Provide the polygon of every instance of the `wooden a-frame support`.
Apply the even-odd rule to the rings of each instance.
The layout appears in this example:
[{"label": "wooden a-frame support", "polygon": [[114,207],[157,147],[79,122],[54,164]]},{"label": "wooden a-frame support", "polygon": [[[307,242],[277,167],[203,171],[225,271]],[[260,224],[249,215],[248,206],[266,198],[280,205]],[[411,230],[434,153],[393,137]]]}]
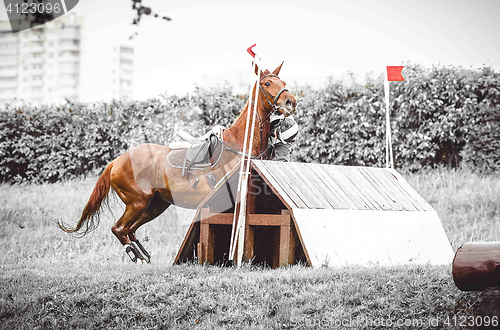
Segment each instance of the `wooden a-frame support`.
[{"label": "wooden a-frame support", "polygon": [[[295,246],[294,230],[292,225],[290,212],[284,209],[282,215],[256,214],[248,214],[245,226],[245,242],[243,260],[245,262],[251,262],[255,256],[254,252],[255,238],[254,233],[257,226],[275,226],[280,228],[273,242],[273,261],[271,266],[274,268],[289,265],[294,263]],[[200,231],[200,240],[197,246],[198,258],[200,264],[208,263],[209,264],[214,264],[214,248],[215,244],[214,225],[223,225],[232,226],[233,217],[233,213],[210,213],[208,209],[201,210]]]},{"label": "wooden a-frame support", "polygon": [[[243,262],[251,262],[260,258],[256,254],[256,245],[266,244],[266,250],[272,250],[272,260],[267,260],[266,264],[275,268],[294,264],[297,244],[301,245],[294,223],[291,211],[283,204],[272,210],[272,214],[256,213],[256,202],[257,196],[251,184],[246,199],[247,209],[245,225],[245,235],[243,251]],[[222,261],[215,256],[215,250],[222,250],[229,255],[229,243],[217,240],[217,233],[224,232],[223,227],[228,232],[232,228],[234,215],[232,210],[221,212],[217,208],[217,198],[218,190],[224,190],[234,197],[234,193],[230,190],[236,186],[236,177],[236,166],[222,185],[217,188],[201,203],[185,238],[175,259],[175,264],[184,260],[197,259],[200,264],[212,264]],[[258,234],[268,229],[265,243]],[[260,179],[259,174],[252,169],[251,178]],[[226,200],[232,198],[226,195]]]}]

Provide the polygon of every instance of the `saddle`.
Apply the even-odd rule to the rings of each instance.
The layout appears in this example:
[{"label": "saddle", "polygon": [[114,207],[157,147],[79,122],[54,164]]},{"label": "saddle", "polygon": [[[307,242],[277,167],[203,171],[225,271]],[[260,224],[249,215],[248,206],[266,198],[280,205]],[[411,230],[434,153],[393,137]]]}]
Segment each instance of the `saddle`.
[{"label": "saddle", "polygon": [[189,170],[193,165],[197,165],[199,167],[212,166],[211,159],[219,142],[219,140],[215,135],[211,134],[208,138],[200,142],[196,141],[191,144],[186,150],[185,158],[184,162],[183,177],[184,175],[184,170]]},{"label": "saddle", "polygon": [[[178,132],[179,136],[187,141],[179,142],[172,142],[169,146],[171,151],[166,158],[170,166],[182,169],[182,176],[186,177],[192,188],[195,188],[199,182],[199,178],[191,171],[198,170],[204,170],[207,179],[212,188],[217,184],[216,179],[212,172],[212,168],[217,164],[222,154],[222,142],[213,130],[199,138],[195,138],[183,131]],[[190,177],[195,177],[194,183],[191,182]]]}]

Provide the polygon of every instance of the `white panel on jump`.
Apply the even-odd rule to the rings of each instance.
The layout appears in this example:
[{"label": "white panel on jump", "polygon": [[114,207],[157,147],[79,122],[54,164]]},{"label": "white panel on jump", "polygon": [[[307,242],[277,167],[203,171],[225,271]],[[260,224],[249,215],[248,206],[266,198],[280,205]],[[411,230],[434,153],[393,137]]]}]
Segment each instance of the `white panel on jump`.
[{"label": "white panel on jump", "polygon": [[377,265],[384,266],[417,264],[446,265],[451,264],[454,254],[450,245],[439,218],[435,211],[416,211],[412,212],[390,211],[312,209],[305,209],[293,208],[292,212],[299,234],[313,267],[325,266],[336,267],[359,265]]}]

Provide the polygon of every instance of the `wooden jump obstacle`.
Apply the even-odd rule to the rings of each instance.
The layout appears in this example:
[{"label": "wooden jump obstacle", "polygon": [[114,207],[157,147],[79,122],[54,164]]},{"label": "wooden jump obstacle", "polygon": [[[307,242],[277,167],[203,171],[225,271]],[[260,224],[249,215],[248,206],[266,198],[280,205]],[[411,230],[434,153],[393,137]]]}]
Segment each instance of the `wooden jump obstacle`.
[{"label": "wooden jump obstacle", "polygon": [[[427,202],[412,189],[403,177],[393,169],[379,168],[279,162],[253,160],[251,164],[250,189],[247,198],[248,211],[245,234],[244,260],[258,264],[265,263],[274,267],[301,262],[317,267],[326,266],[421,264],[451,264],[453,252],[437,214]],[[214,189],[199,206],[184,240],[175,259],[175,263],[197,259],[202,263],[217,264],[227,261],[238,175],[237,165]]]},{"label": "wooden jump obstacle", "polygon": [[478,316],[491,318],[496,317],[496,321],[500,321],[500,242],[469,242],[462,244],[455,254],[452,266],[452,274],[455,285],[462,291],[482,291],[478,311]]},{"label": "wooden jump obstacle", "polygon": [[500,242],[469,242],[463,244],[456,252],[452,267],[453,278],[456,285],[461,291],[482,291],[489,287],[500,287]]}]

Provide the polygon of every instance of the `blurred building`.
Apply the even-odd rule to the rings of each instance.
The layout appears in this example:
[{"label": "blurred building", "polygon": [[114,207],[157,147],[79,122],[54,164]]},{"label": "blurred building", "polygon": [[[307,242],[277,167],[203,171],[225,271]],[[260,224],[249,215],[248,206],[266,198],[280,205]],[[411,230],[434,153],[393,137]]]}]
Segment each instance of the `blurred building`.
[{"label": "blurred building", "polygon": [[0,22],[0,86],[0,102],[10,102],[20,99],[35,103],[42,102],[51,102],[65,99],[78,100],[81,82],[80,77],[81,47],[80,40],[82,19],[70,14],[33,29],[12,33],[8,22]]},{"label": "blurred building", "polygon": [[247,95],[249,94],[249,88],[255,84],[255,76],[252,75],[251,70],[245,71],[235,71],[220,73],[207,74],[203,75],[203,87],[208,87],[223,86],[226,84],[232,87],[232,91],[234,94]]},{"label": "blurred building", "polygon": [[6,103],[10,103],[21,100],[33,103],[51,103],[64,101],[107,100],[114,98],[133,97],[134,48],[132,44],[125,39],[111,38],[107,35],[100,36],[101,43],[99,47],[92,39],[87,37],[84,29],[83,18],[71,13],[37,27],[16,33],[11,32],[9,22],[0,22],[0,107]]},{"label": "blurred building", "polygon": [[[17,96],[18,78],[18,52],[19,54],[18,45],[18,34],[14,34],[10,32],[10,26],[9,22],[0,22],[0,104],[2,104],[13,99]],[[3,29],[9,28],[8,32]]]}]

